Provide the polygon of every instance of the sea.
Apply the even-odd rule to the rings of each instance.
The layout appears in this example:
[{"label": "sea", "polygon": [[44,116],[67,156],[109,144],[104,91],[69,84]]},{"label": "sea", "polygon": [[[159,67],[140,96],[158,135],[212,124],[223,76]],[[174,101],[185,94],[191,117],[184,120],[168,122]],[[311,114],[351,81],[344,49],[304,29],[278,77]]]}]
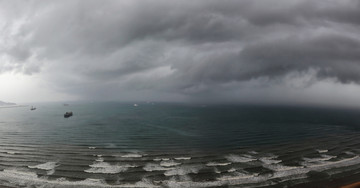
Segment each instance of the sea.
[{"label": "sea", "polygon": [[[0,185],[12,187],[139,187],[322,187],[319,185],[336,185],[332,182],[360,180],[360,109],[260,105],[214,105],[146,102],[132,103],[108,102],[74,102],[67,105],[60,103],[43,103],[33,104],[37,110],[30,110],[30,106],[9,108],[0,108]],[[63,118],[66,111],[72,111],[74,116]]]}]

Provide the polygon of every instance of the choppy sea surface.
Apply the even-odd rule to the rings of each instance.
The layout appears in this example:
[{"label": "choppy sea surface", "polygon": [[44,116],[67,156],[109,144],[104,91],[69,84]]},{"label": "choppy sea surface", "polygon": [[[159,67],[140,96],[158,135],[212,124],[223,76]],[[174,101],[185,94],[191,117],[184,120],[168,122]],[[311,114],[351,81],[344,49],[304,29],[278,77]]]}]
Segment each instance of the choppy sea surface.
[{"label": "choppy sea surface", "polygon": [[[109,103],[75,103],[65,106],[60,103],[36,104],[37,110],[30,111],[30,107],[0,108],[0,185],[19,187],[229,187],[287,187],[319,181],[328,182],[338,178],[360,177],[360,110],[348,109],[297,107],[251,106],[234,105],[230,106],[174,104],[160,103],[140,103],[136,106],[132,103]],[[66,118],[62,115],[67,111],[73,111],[74,116]]]}]

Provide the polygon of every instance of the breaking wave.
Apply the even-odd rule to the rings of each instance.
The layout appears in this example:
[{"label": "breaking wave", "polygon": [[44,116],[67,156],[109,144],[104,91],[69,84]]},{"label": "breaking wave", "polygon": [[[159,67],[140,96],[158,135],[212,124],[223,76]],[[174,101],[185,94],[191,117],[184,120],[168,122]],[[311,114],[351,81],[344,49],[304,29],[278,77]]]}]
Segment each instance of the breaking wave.
[{"label": "breaking wave", "polygon": [[234,163],[245,163],[257,160],[258,159],[251,157],[253,156],[247,155],[243,155],[241,156],[233,154],[229,154],[231,155],[227,155],[225,158],[229,161],[233,162]]},{"label": "breaking wave", "polygon": [[58,166],[57,162],[47,162],[42,164],[31,166],[27,166],[30,168],[35,168],[43,170],[52,170],[56,167]]}]

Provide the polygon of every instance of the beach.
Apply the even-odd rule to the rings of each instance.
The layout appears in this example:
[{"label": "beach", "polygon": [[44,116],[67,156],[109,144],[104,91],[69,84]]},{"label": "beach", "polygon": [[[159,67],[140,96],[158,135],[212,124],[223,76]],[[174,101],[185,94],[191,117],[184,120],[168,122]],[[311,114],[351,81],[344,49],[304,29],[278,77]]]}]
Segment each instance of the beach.
[{"label": "beach", "polygon": [[343,186],[340,188],[359,188],[360,186],[360,182],[358,182],[348,185]]}]

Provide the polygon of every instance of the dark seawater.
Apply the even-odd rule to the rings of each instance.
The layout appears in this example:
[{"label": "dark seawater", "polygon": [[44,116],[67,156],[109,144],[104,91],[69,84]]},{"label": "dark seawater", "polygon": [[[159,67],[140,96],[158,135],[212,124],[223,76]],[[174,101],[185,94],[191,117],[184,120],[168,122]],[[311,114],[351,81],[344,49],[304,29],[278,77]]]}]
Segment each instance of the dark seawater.
[{"label": "dark seawater", "polygon": [[[252,106],[215,106],[157,103],[138,103],[137,107],[128,103],[109,103],[76,103],[65,106],[59,103],[36,105],[37,110],[30,112],[29,107],[7,108],[0,108],[0,185],[19,187],[223,187],[231,186],[242,187],[289,187],[308,183],[325,182],[348,177],[360,177],[360,110],[298,107]],[[75,115],[67,119],[62,116],[67,111],[73,111]]]}]

